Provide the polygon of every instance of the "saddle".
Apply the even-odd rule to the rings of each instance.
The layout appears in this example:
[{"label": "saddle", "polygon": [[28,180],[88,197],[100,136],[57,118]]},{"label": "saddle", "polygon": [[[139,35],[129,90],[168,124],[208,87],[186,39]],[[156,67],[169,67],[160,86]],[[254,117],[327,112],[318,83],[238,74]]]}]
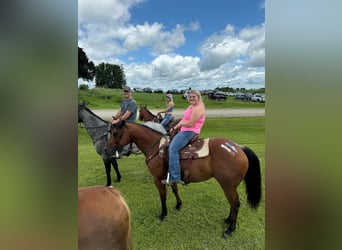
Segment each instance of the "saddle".
[{"label": "saddle", "polygon": [[[189,179],[192,160],[201,158],[206,157],[209,155],[209,148],[208,144],[209,142],[209,138],[201,139],[200,140],[198,135],[196,135],[179,153],[181,161],[182,160],[187,160],[186,164],[184,169],[182,169],[184,172],[184,181],[187,185],[190,182]],[[159,147],[160,149],[158,153],[158,157],[162,159],[163,159],[163,163],[165,168],[168,169],[168,160],[169,162],[168,150],[170,142],[171,141],[169,136],[168,136],[161,139]]]}]

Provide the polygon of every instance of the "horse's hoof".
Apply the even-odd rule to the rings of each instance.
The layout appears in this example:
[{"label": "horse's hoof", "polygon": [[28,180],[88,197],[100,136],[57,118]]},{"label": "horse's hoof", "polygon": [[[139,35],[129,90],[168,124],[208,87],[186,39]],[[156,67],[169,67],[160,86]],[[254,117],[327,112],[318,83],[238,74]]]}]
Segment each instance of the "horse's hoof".
[{"label": "horse's hoof", "polygon": [[230,230],[229,232],[225,232],[223,236],[225,240],[226,239],[232,237],[232,233]]}]

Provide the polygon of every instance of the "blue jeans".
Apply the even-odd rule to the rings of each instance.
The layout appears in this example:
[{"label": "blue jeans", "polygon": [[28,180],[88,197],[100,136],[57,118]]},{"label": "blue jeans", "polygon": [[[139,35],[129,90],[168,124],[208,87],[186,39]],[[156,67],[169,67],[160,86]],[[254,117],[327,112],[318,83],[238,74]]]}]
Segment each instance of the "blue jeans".
[{"label": "blue jeans", "polygon": [[171,120],[172,119],[172,115],[170,114],[165,114],[164,118],[161,123],[161,125],[165,127]]},{"label": "blue jeans", "polygon": [[177,181],[181,180],[181,173],[179,155],[179,151],[190,142],[191,139],[196,135],[194,132],[190,131],[182,131],[184,132],[180,132],[173,138],[169,147],[169,164],[170,180],[173,181]]}]

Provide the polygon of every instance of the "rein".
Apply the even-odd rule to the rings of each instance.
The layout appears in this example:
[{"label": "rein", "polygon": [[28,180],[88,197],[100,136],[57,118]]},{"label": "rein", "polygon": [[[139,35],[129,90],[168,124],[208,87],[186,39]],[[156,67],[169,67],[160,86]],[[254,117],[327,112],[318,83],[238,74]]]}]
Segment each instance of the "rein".
[{"label": "rein", "polygon": [[[159,146],[158,149],[150,156],[146,159],[146,164],[147,164],[157,155],[160,150]],[[159,143],[164,136],[162,136],[154,142],[147,148],[144,150],[149,149],[146,153],[149,152],[150,148],[151,150],[153,146],[157,144],[155,143]]]},{"label": "rein", "polygon": [[106,131],[101,135],[97,137],[93,138],[93,144],[94,144],[98,141],[107,136],[107,140],[109,139],[110,133],[109,134],[111,124],[109,123],[105,125],[93,126],[82,126],[83,123],[80,123],[80,127],[83,128],[88,129],[92,129],[108,127],[108,130]]},{"label": "rein", "polygon": [[[146,148],[145,148],[140,151],[147,153],[146,154],[158,143],[159,143],[164,136],[163,134],[161,137],[154,141],[151,145]],[[120,141],[123,134],[124,127],[123,127],[115,138],[116,140],[115,147],[119,148],[118,147],[118,145]],[[159,146],[158,149],[150,156],[146,159],[146,163],[150,162],[158,153],[160,150]],[[126,129],[130,129],[126,126],[125,125]]]}]

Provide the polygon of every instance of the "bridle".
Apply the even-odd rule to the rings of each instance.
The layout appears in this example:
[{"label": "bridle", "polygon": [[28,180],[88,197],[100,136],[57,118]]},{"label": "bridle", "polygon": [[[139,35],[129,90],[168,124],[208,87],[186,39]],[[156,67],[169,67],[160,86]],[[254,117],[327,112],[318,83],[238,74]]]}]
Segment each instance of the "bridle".
[{"label": "bridle", "polygon": [[[120,128],[118,128],[114,126],[115,127],[111,129],[111,135],[113,136],[113,129],[117,129],[120,131],[112,138],[114,138],[115,142],[113,147],[115,151],[116,150],[121,148],[119,147],[120,141],[124,133],[124,129],[130,129],[125,125],[124,125]],[[163,137],[166,137],[163,135],[160,137],[147,147],[143,149],[141,149],[142,152],[146,154],[151,150],[152,150],[155,145],[160,142]],[[153,158],[157,155],[160,150],[159,146],[158,148],[151,156],[147,157],[146,163],[147,161],[147,163]],[[123,147],[122,145],[121,149]],[[131,144],[132,146],[132,143]]]},{"label": "bridle", "polygon": [[[84,126],[83,119],[82,119],[78,121],[79,125],[80,128],[91,129],[95,129],[108,127],[108,128],[104,133],[99,136],[95,138],[93,138],[93,144],[94,144],[98,141],[104,139],[102,138],[107,137],[107,141],[108,140],[110,135],[110,131],[111,123],[103,124],[105,125],[91,126]],[[78,110],[78,118],[80,115],[81,110]]]},{"label": "bridle", "polygon": [[119,144],[123,134],[125,125],[124,125],[120,128],[118,133],[114,136],[113,134],[113,130],[118,128],[115,128],[119,125],[115,124],[117,125],[113,125],[110,130],[111,133],[110,133],[112,137],[113,137],[115,141],[113,142],[115,142],[113,147],[115,151],[116,150],[120,149],[124,146],[120,147],[119,148]]}]

